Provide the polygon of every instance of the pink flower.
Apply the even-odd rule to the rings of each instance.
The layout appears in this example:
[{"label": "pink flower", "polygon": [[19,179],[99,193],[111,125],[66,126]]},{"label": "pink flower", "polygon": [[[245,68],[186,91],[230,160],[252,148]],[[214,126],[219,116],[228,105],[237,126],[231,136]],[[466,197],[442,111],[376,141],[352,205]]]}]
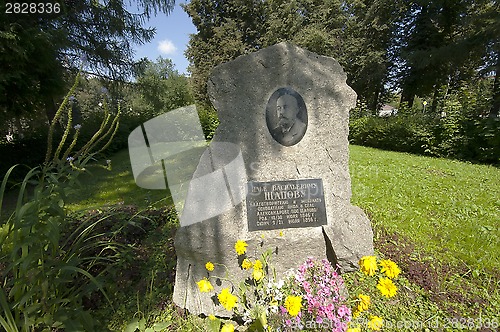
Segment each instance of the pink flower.
[{"label": "pink flower", "polygon": [[344,305],[343,305],[338,308],[337,312],[340,317],[344,317],[346,315],[350,314],[350,311],[348,307]]},{"label": "pink flower", "polygon": [[[307,303],[305,307],[308,309],[301,312],[303,316],[302,320],[314,320],[319,323],[323,323],[327,317],[335,326],[346,329],[346,323],[351,320],[351,312],[349,308],[341,302],[345,300],[339,294],[339,288],[343,283],[343,279],[331,265],[328,260],[315,261],[314,259],[308,258],[305,263],[300,266],[298,272],[295,276],[295,280],[304,299]],[[334,331],[343,331],[340,329],[334,329]]]}]

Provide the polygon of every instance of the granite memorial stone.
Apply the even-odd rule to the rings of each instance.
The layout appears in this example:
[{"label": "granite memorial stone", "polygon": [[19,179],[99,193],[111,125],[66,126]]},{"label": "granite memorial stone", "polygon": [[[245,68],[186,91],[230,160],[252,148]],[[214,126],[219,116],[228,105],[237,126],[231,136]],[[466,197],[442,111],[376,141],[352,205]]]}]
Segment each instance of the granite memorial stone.
[{"label": "granite memorial stone", "polygon": [[[356,94],[346,83],[346,76],[336,59],[315,54],[288,43],[280,43],[216,67],[208,81],[208,94],[218,113],[220,124],[211,143],[202,156],[189,187],[175,240],[177,259],[176,279],[173,299],[176,304],[194,314],[213,314],[230,317],[230,312],[214,303],[213,294],[201,293],[195,283],[208,275],[204,264],[209,261],[219,263],[210,274],[224,276],[227,268],[235,279],[243,280],[244,273],[239,266],[234,247],[236,240],[245,240],[251,253],[260,248],[276,248],[272,261],[278,276],[296,268],[309,257],[320,259],[327,258],[343,272],[355,270],[360,257],[373,254],[373,235],[370,222],[361,209],[350,205],[351,189],[348,162],[348,111],[355,106]],[[222,279],[212,283],[216,292],[232,285]]]}]

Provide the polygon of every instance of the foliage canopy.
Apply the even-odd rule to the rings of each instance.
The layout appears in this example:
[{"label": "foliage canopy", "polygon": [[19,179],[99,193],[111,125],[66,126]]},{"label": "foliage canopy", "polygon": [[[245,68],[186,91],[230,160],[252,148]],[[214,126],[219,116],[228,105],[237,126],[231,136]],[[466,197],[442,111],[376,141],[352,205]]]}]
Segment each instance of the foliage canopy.
[{"label": "foliage canopy", "polygon": [[0,7],[0,97],[0,120],[4,121],[13,115],[18,116],[45,108],[50,119],[54,116],[56,109],[53,98],[62,96],[65,90],[65,75],[68,69],[76,69],[83,64],[84,70],[98,76],[104,76],[108,78],[122,80],[132,75],[134,66],[132,45],[145,43],[153,38],[156,29],[143,27],[150,16],[159,12],[169,13],[173,8],[174,0],[141,0],[136,2],[137,11],[133,12],[131,8],[132,2],[127,3],[122,0],[72,0],[61,2],[60,12],[48,14],[7,14],[5,1]]}]

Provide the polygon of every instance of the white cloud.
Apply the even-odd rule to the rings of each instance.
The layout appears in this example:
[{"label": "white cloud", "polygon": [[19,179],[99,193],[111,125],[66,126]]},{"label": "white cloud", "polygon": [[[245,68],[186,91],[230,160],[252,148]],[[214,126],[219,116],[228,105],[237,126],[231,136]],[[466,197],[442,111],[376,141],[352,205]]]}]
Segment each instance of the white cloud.
[{"label": "white cloud", "polygon": [[177,50],[177,48],[173,43],[172,41],[166,39],[159,42],[158,49],[159,52],[163,54],[168,55],[174,54]]}]

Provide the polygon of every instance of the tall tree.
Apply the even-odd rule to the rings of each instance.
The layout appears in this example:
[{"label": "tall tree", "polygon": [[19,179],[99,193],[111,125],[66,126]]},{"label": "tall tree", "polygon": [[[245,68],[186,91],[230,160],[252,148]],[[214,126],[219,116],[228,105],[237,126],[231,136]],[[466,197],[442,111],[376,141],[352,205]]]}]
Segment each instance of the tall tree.
[{"label": "tall tree", "polygon": [[481,0],[474,3],[467,17],[470,17],[470,27],[468,37],[463,43],[469,45],[469,47],[477,60],[476,64],[476,68],[480,68],[478,72],[482,77],[494,75],[493,86],[493,98],[490,110],[490,116],[495,117],[500,115],[500,80],[499,76],[500,70],[500,1],[496,0]]},{"label": "tall tree", "polygon": [[4,120],[12,115],[17,116],[45,107],[50,119],[55,110],[54,97],[63,92],[64,84],[64,72],[71,68],[78,68],[84,61],[86,71],[120,80],[131,75],[134,63],[132,57],[132,43],[140,44],[151,40],[154,34],[154,29],[144,27],[146,20],[153,14],[160,12],[169,13],[173,8],[174,0],[141,0],[137,2],[138,13],[134,13],[126,7],[123,0],[68,0],[64,2],[57,2],[60,7],[52,5],[50,13],[46,1],[37,1],[37,12],[44,8],[45,13],[27,14],[8,13],[5,1],[0,7],[0,113]]},{"label": "tall tree", "polygon": [[386,52],[391,40],[396,11],[392,1],[384,0],[276,0],[256,1],[230,0],[220,1],[194,0],[185,8],[199,32],[192,36],[187,53],[190,60],[197,100],[206,100],[206,83],[210,70],[216,65],[249,51],[272,45],[284,41],[290,41],[315,53],[334,57],[346,68],[348,79],[362,100],[368,101],[374,110],[377,107],[383,94],[389,70],[389,57]]},{"label": "tall tree", "polygon": [[176,108],[188,105],[194,102],[190,92],[188,80],[185,76],[181,75],[174,69],[174,65],[170,59],[165,59],[160,57],[154,62],[147,60],[143,62],[143,68],[138,74],[136,78],[136,86],[144,101],[153,111],[153,115],[157,115]]},{"label": "tall tree", "polygon": [[459,85],[461,81],[471,80],[478,68],[480,58],[475,50],[479,45],[471,38],[473,31],[471,23],[475,20],[470,18],[477,14],[475,1],[470,0],[461,1],[441,0],[419,0],[409,6],[405,18],[405,28],[401,31],[404,36],[401,40],[400,48],[401,59],[404,67],[400,74],[400,83],[402,90],[402,101],[412,105],[415,96],[431,96],[433,100],[432,109],[435,111],[440,91],[443,86],[454,87]]},{"label": "tall tree", "polygon": [[290,1],[282,0],[271,0],[266,3],[267,21],[266,33],[264,39],[264,46],[268,46],[283,41],[291,41],[304,48],[319,54],[338,57],[340,53],[342,40],[341,41],[342,30],[345,29],[345,22],[346,18],[342,9],[340,0],[294,0]]},{"label": "tall tree", "polygon": [[190,68],[194,89],[194,97],[201,102],[209,103],[206,93],[206,83],[210,72],[216,65],[233,59],[242,54],[256,50],[262,45],[262,37],[265,30],[264,7],[264,2],[260,0],[193,0],[183,7],[191,18],[198,31],[197,34],[191,36],[186,54],[191,64]]},{"label": "tall tree", "polygon": [[391,78],[391,74],[394,70],[394,45],[398,28],[397,23],[400,19],[405,5],[404,1],[374,0],[350,0],[344,4],[348,19],[345,33],[343,37],[347,42],[343,43],[343,54],[342,61],[348,74],[349,83],[358,94],[358,98],[363,102],[376,114],[388,93],[388,88]]}]

